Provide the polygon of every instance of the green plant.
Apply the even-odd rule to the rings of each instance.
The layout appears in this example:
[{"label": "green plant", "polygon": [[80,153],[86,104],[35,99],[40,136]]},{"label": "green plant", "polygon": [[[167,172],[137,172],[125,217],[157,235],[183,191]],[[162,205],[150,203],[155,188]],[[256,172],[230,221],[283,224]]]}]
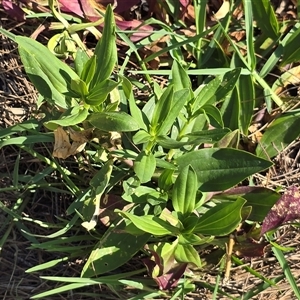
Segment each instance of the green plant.
[{"label": "green plant", "polygon": [[[39,106],[47,105],[51,109],[45,112],[44,125],[48,130],[57,132],[63,127],[71,132],[83,133],[90,130],[93,136],[85,139],[85,151],[93,166],[89,170],[93,175],[88,187],[78,185],[77,175],[62,167],[56,159],[43,157],[32,148],[33,143],[54,141],[53,133],[37,133],[38,126],[34,120],[2,132],[1,146],[16,144],[60,173],[66,186],[75,198],[67,212],[73,219],[62,222],[60,230],[49,236],[50,242],[39,243],[35,240],[33,247],[51,250],[54,246],[68,254],[63,258],[32,268],[29,272],[43,270],[71,257],[83,255],[88,251],[89,256],[82,270],[82,279],[46,278],[65,282],[72,281],[72,284],[46,293],[48,295],[81,287],[87,284],[109,284],[116,286],[127,284],[139,289],[145,289],[149,282],[123,281],[123,276],[128,278],[138,273],[127,273],[120,276],[103,276],[94,280],[88,278],[108,273],[123,265],[141,249],[149,259],[146,263],[150,274],[163,290],[175,286],[187,268],[202,268],[200,251],[216,244],[225,253],[226,238],[244,221],[261,222],[278,197],[277,193],[265,188],[231,189],[253,174],[267,169],[273,164],[269,161],[238,149],[238,141],[241,134],[246,134],[252,118],[256,80],[266,91],[269,87],[255,71],[256,60],[251,42],[253,32],[249,2],[246,22],[249,52],[246,61],[223,29],[228,19],[219,24],[216,33],[230,40],[235,53],[230,64],[224,59],[224,66],[230,65],[231,69],[220,68],[218,76],[207,77],[199,87],[194,88],[186,70],[180,65],[180,53],[175,53],[172,69],[167,71],[170,82],[163,89],[147,75],[152,87],[152,93],[146,103],[142,104],[136,101],[132,81],[117,70],[113,73],[117,62],[116,33],[125,40],[125,35],[116,29],[111,6],[106,11],[103,35],[91,58],[81,49],[76,50],[73,68],[61,61],[42,45],[28,38],[12,35],[2,29],[0,31],[16,41],[27,74],[40,93]],[[99,206],[104,204],[107,195],[114,195],[121,190],[123,201],[103,236],[97,233]],[[66,240],[59,238],[79,223],[80,218],[83,226],[91,233],[91,241],[95,233],[95,247],[86,249],[65,247]],[[122,132],[122,147],[104,147],[101,138],[111,132]],[[186,293],[195,287],[188,281],[180,286],[180,292]],[[10,136],[25,130],[29,132],[24,138]],[[273,92],[272,99],[279,105],[283,104]],[[212,53],[206,52],[201,59],[208,61]],[[198,35],[203,35],[204,24],[199,24]],[[183,44],[191,46],[192,39],[186,39]],[[137,53],[137,48],[133,45],[129,52]],[[215,75],[213,70],[203,70],[210,75]],[[264,204],[257,200],[260,196],[265,199]],[[198,67],[202,66],[198,52]],[[215,52],[219,46],[212,42]],[[63,155],[58,151],[61,159],[71,154]],[[275,25],[273,37],[278,35]],[[172,283],[163,279],[172,277]],[[201,46],[197,39],[196,49]],[[177,48],[175,42],[170,48]],[[261,157],[262,150],[256,150]]]}]

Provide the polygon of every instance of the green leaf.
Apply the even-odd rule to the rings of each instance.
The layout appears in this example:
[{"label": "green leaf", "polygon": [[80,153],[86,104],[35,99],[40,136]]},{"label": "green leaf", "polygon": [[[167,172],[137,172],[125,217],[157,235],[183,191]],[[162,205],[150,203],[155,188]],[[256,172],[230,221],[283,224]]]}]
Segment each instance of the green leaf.
[{"label": "green leaf", "polygon": [[283,114],[276,119],[267,129],[263,135],[258,146],[256,150],[256,154],[260,157],[265,158],[271,158],[275,156],[286,147],[290,143],[298,138],[300,134],[300,110],[295,110]]},{"label": "green leaf", "polygon": [[236,87],[229,96],[224,101],[220,110],[222,115],[223,123],[224,121],[224,126],[229,128],[232,130],[240,129],[239,128],[240,106],[239,96]]},{"label": "green leaf", "polygon": [[135,236],[125,232],[124,230],[125,226],[125,222],[121,222],[117,225],[109,229],[95,246],[82,270],[81,277],[91,277],[112,271],[123,265],[130,259],[143,247],[150,237],[150,235],[146,234]]},{"label": "green leaf", "polygon": [[154,155],[151,153],[146,153],[145,151],[141,151],[143,152],[140,152],[136,159],[134,163],[134,170],[141,183],[145,183],[151,180],[152,177],[154,173],[156,166],[156,161]]},{"label": "green leaf", "polygon": [[255,19],[257,23],[257,27],[258,27],[269,37],[274,40],[277,40],[279,31],[279,27],[276,15],[275,14],[272,4],[269,0],[263,0],[259,1],[254,1],[256,2],[251,1],[253,13]]},{"label": "green leaf", "polygon": [[176,60],[173,61],[172,70],[172,81],[174,88],[175,91],[178,91],[184,89],[188,89],[192,86],[191,85],[190,79],[182,65]]},{"label": "green leaf", "polygon": [[204,110],[206,114],[210,116],[217,122],[220,127],[224,127],[224,122],[223,124],[222,116],[218,108],[212,105],[207,105],[209,104],[205,105],[201,108]]},{"label": "green leaf", "polygon": [[51,130],[55,130],[58,126],[62,126],[63,127],[76,125],[82,122],[87,119],[88,113],[89,115],[88,110],[82,107],[78,106],[76,106],[65,111],[64,113],[59,120],[52,120],[44,123],[45,127]]},{"label": "green leaf", "polygon": [[175,119],[179,116],[179,114],[186,103],[189,101],[190,97],[189,89],[181,89],[183,90],[178,90],[174,93],[173,98],[173,100],[171,97],[171,106],[169,111],[168,114],[166,114],[164,119],[162,123],[157,132],[157,135],[162,135],[167,134],[169,130],[170,131],[171,127],[174,123]]},{"label": "green leaf", "polygon": [[174,184],[172,196],[172,203],[174,208],[177,213],[179,212],[183,215],[188,215],[194,210],[195,206],[197,189],[198,187],[197,176],[195,172],[191,166],[187,164],[187,166],[182,168]]},{"label": "green leaf", "polygon": [[134,118],[127,114],[123,112],[98,112],[92,114],[88,117],[88,121],[95,127],[102,130],[107,131],[111,131],[126,132],[135,131],[139,129],[138,123],[136,122]]},{"label": "green leaf", "polygon": [[240,118],[239,116],[240,123],[240,127],[241,131],[244,135],[248,135],[248,130],[251,123],[255,101],[255,96],[254,83],[253,79],[251,75],[247,75],[243,76],[240,76],[237,86],[240,104]]},{"label": "green leaf", "polygon": [[193,139],[195,139],[196,142],[200,144],[203,143],[208,143],[213,144],[219,141],[229,133],[231,132],[230,129],[226,128],[221,129],[217,128],[218,129],[205,130],[201,130],[203,131],[189,133],[183,136],[183,137],[187,137],[192,140]]},{"label": "green leaf", "polygon": [[191,263],[200,268],[201,268],[201,261],[198,253],[195,248],[191,245],[188,244],[184,245],[178,244],[175,249],[174,255],[177,262],[186,263]]},{"label": "green leaf", "polygon": [[143,130],[139,130],[133,137],[134,138],[132,138],[135,145],[139,145],[140,144],[149,142],[152,137],[151,136],[149,133]]},{"label": "green leaf", "polygon": [[85,63],[81,73],[80,74],[80,78],[89,86],[90,83],[94,77],[95,73],[96,65],[96,57],[95,55],[85,62]]},{"label": "green leaf", "polygon": [[253,71],[255,70],[256,64],[255,48],[253,35],[254,35],[253,31],[254,31],[252,11],[251,0],[245,0],[244,3],[245,22],[246,36],[247,54],[246,52],[247,58],[247,63],[250,70]]},{"label": "green leaf", "polygon": [[120,83],[109,79],[100,82],[93,87],[89,92],[85,99],[85,102],[90,105],[96,106],[99,105],[104,102],[107,98],[109,93],[116,88],[119,84]]},{"label": "green leaf", "polygon": [[234,231],[242,220],[241,215],[241,210],[243,206],[247,201],[242,198],[238,198],[235,202],[231,203],[230,202],[218,204],[214,207],[209,209],[205,214],[201,216],[198,223],[195,228],[194,233],[198,233],[206,235],[220,236],[227,235]]},{"label": "green leaf", "polygon": [[138,216],[125,212],[118,210],[115,211],[119,213],[119,214],[128,219],[138,228],[143,231],[151,234],[156,236],[173,235],[177,233],[178,233],[178,228],[175,227],[166,221],[163,220],[158,217],[152,215]]},{"label": "green leaf", "polygon": [[81,79],[87,83],[85,79],[82,78],[82,74],[84,67],[89,59],[89,58],[86,52],[79,48],[78,48],[76,53],[75,60],[74,59],[76,73],[78,74]]},{"label": "green leaf", "polygon": [[282,60],[280,64],[280,66],[283,66],[290,63],[294,62],[299,61],[300,58],[299,43],[298,43],[300,35],[300,28],[297,28],[296,30],[296,25],[295,27],[291,29],[292,34],[286,43],[284,48],[283,49],[283,55]]},{"label": "green leaf", "polygon": [[103,31],[102,36],[95,49],[94,55],[96,56],[96,65],[95,74],[93,79],[91,83],[92,88],[97,84],[107,79],[111,76],[113,69],[117,61],[117,52],[115,30],[116,26],[115,23],[114,16],[111,5],[108,5],[106,8],[104,27]]},{"label": "green leaf", "polygon": [[184,245],[201,245],[206,244],[210,242],[215,238],[213,237],[201,237],[195,234],[184,234],[180,235],[178,240],[179,244]]},{"label": "green leaf", "polygon": [[138,123],[141,129],[144,129],[145,131],[149,131],[148,130],[147,126],[149,123],[147,119],[148,118],[144,118],[143,113],[139,108],[137,105],[135,100],[134,97],[132,89],[132,85],[128,79],[124,77],[122,77],[122,85],[125,95],[128,99],[130,111],[132,116]]},{"label": "green leaf", "polygon": [[71,82],[71,86],[70,87],[72,92],[73,92],[78,95],[78,97],[82,98],[88,94],[88,91],[86,83],[80,79],[73,80],[72,78]]},{"label": "green leaf", "polygon": [[173,85],[170,84],[161,96],[155,106],[151,122],[151,126],[152,134],[156,135],[159,129],[163,124],[166,118],[170,111],[173,98],[174,91],[173,89]]},{"label": "green leaf", "polygon": [[204,192],[225,190],[235,185],[249,176],[268,168],[273,164],[270,162],[244,151],[233,149],[213,148],[211,149],[203,149],[184,154],[176,160],[180,171],[186,166],[190,164],[194,169],[197,175],[200,186],[200,190]]},{"label": "green leaf", "polygon": [[16,42],[18,43],[18,47],[21,59],[27,74],[32,82],[44,98],[52,99],[58,105],[65,105],[62,107],[66,108],[66,104],[64,104],[64,98],[62,94],[68,93],[70,89],[71,80],[78,80],[79,76],[68,66],[57,58],[44,46],[38,42],[29,38],[20,36],[16,36]]},{"label": "green leaf", "polygon": [[200,91],[196,97],[193,104],[193,113],[207,103],[208,104],[214,104],[218,102],[218,100],[216,97],[216,93],[219,88],[221,84],[221,80],[220,77],[216,77],[204,86]]},{"label": "green leaf", "polygon": [[[223,75],[222,81],[220,85],[215,94],[215,98],[217,102],[224,100],[224,99],[234,88],[238,80],[241,73],[242,68],[235,68],[231,71],[227,72]],[[214,104],[209,102],[208,104]]]},{"label": "green leaf", "polygon": [[170,169],[164,169],[158,179],[158,187],[163,191],[167,191],[172,187],[173,183],[173,178],[174,170]]},{"label": "green leaf", "polygon": [[252,208],[250,215],[247,219],[253,221],[258,222],[262,222],[270,210],[273,206],[279,199],[281,195],[272,190],[263,187],[245,186],[240,186],[242,187],[237,187],[220,194],[214,195],[212,199],[226,200],[235,201],[237,197],[241,197],[247,201],[246,204],[247,206],[251,206]]}]

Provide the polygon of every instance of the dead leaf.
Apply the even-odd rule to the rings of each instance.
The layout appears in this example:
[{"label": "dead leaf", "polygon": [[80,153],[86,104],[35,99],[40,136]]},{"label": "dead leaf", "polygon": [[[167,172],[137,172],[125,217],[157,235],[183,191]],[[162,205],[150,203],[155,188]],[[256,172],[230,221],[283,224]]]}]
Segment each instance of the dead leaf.
[{"label": "dead leaf", "polygon": [[223,18],[227,15],[230,10],[230,1],[226,0],[223,0],[223,2],[220,8],[216,13],[215,15],[214,13],[214,18],[218,20],[222,19]]},{"label": "dead leaf", "polygon": [[69,142],[69,137],[67,133],[63,128],[59,126],[55,131],[54,129],[54,135],[55,141],[53,153],[53,157],[55,157],[65,159],[69,156],[69,151],[71,147],[70,140]]},{"label": "dead leaf", "polygon": [[265,218],[262,225],[261,234],[262,235],[267,232],[278,227],[283,224],[300,218],[300,194],[298,188],[295,186],[290,186],[285,192],[282,196],[271,209]]},{"label": "dead leaf", "polygon": [[[81,131],[76,131],[69,127],[67,133],[63,128],[59,126],[54,132],[55,143],[54,147],[53,156],[54,157],[65,159],[70,156],[74,155],[82,151],[85,147],[87,142],[93,138],[92,133],[94,129],[89,129]],[[70,143],[70,139],[72,140],[72,144]]]}]

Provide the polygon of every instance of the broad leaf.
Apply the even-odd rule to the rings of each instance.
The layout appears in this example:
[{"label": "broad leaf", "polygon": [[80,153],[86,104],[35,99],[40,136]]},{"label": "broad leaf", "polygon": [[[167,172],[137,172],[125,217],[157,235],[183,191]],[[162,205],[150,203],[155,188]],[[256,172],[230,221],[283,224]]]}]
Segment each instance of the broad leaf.
[{"label": "broad leaf", "polygon": [[55,130],[58,126],[62,126],[63,127],[76,125],[82,122],[87,119],[88,113],[89,115],[88,110],[82,107],[78,106],[76,106],[65,111],[62,115],[60,119],[56,120],[52,120],[44,123],[45,127],[51,130]]},{"label": "broad leaf", "polygon": [[16,36],[16,41],[18,44],[20,56],[25,69],[30,79],[42,96],[53,101],[58,105],[64,108],[67,108],[63,94],[67,94],[70,90],[71,80],[78,80],[79,76],[68,66],[57,58],[43,45],[36,41],[26,37]]},{"label": "broad leaf", "polygon": [[122,222],[117,225],[106,232],[106,233],[95,246],[82,270],[81,277],[91,277],[112,271],[119,267],[123,265],[130,259],[134,256],[136,252],[140,250],[145,244],[150,237],[150,235],[146,234],[135,236],[125,232],[124,230],[125,226],[125,222]]},{"label": "broad leaf", "polygon": [[164,123],[166,118],[169,113],[172,104],[174,91],[173,89],[173,85],[170,84],[158,100],[156,104],[155,105],[153,114],[151,122],[151,130],[152,130],[151,134],[156,135],[159,129],[163,124]]},{"label": "broad leaf", "polygon": [[88,117],[88,121],[94,126],[99,129],[106,131],[113,131],[124,132],[135,131],[139,129],[139,127],[137,123],[134,118],[127,114],[123,112],[98,112],[92,114]]},{"label": "broad leaf", "polygon": [[93,87],[89,92],[85,99],[85,102],[90,105],[97,106],[104,102],[107,98],[109,93],[115,89],[119,84],[119,82],[116,82],[109,79],[100,82]]},{"label": "broad leaf", "polygon": [[285,113],[280,116],[268,127],[263,136],[256,150],[256,154],[260,157],[265,158],[271,158],[277,155],[279,151],[281,151],[289,144],[296,139],[300,134],[300,110],[296,110]]},{"label": "broad leaf", "polygon": [[197,225],[194,230],[194,233],[198,233],[206,235],[219,236],[227,235],[235,230],[242,219],[241,216],[241,210],[243,206],[247,201],[242,198],[238,198],[235,202],[231,203],[230,202],[218,204],[214,207],[209,209],[205,214],[201,216]]},{"label": "broad leaf", "polygon": [[151,153],[146,153],[145,151],[141,151],[143,152],[140,152],[136,159],[134,163],[134,170],[141,183],[144,183],[150,181],[152,177],[156,167],[156,161],[154,155]]},{"label": "broad leaf", "polygon": [[237,88],[239,97],[240,105],[240,117],[239,115],[240,127],[241,131],[244,135],[248,135],[248,130],[252,119],[253,111],[255,103],[255,99],[254,80],[251,75],[244,76],[240,76],[240,77],[237,84]]},{"label": "broad leaf", "polygon": [[180,63],[176,60],[173,61],[172,70],[172,82],[174,86],[174,90],[177,91],[184,89],[189,89],[191,86],[191,82],[189,77],[184,69]]},{"label": "broad leaf", "polygon": [[203,149],[185,154],[178,158],[177,162],[179,166],[179,170],[181,170],[186,166],[190,164],[194,169],[197,175],[200,186],[200,190],[204,192],[209,191],[216,191],[225,190],[235,185],[249,176],[268,168],[273,164],[269,161],[266,161],[247,152],[239,150],[227,148],[228,149],[220,148],[214,148],[212,149]]},{"label": "broad leaf", "polygon": [[267,36],[274,40],[277,40],[279,31],[279,27],[276,15],[275,14],[272,4],[269,0],[261,0],[259,1],[254,1],[256,2],[251,1],[252,5],[253,14],[258,26],[266,35]]},{"label": "broad leaf", "polygon": [[91,83],[92,88],[98,83],[103,81],[107,79],[111,76],[113,69],[117,61],[117,55],[116,40],[115,31],[116,27],[115,23],[114,16],[111,5],[107,5],[106,9],[104,25],[104,28],[101,39],[98,43],[95,49],[94,55],[96,56],[96,65],[95,74],[93,79]]},{"label": "broad leaf", "polygon": [[119,213],[119,214],[128,219],[139,229],[143,231],[151,234],[157,236],[172,235],[176,235],[174,234],[178,233],[178,228],[175,227],[166,221],[163,220],[158,217],[151,215],[139,216],[129,213],[118,210],[115,211]]},{"label": "broad leaf", "polygon": [[89,86],[90,83],[94,77],[95,73],[96,65],[96,56],[93,56],[85,63],[81,73],[80,78]]},{"label": "broad leaf", "polygon": [[177,178],[174,184],[172,196],[172,203],[174,208],[177,213],[181,213],[183,215],[188,215],[194,210],[195,206],[197,189],[198,185],[197,180],[197,176],[195,172],[192,167],[189,165],[182,169]]},{"label": "broad leaf", "polygon": [[176,261],[183,263],[191,263],[200,268],[202,264],[198,253],[194,247],[192,245],[188,244],[184,245],[178,244],[176,247],[174,254],[175,256]]},{"label": "broad leaf", "polygon": [[190,98],[189,89],[181,89],[183,90],[178,90],[174,93],[173,97],[171,104],[170,110],[166,116],[165,114],[165,117],[162,123],[157,132],[157,135],[163,135],[168,133],[175,121],[184,106],[188,101]]},{"label": "broad leaf", "polygon": [[132,117],[136,120],[140,127],[146,131],[148,130],[147,126],[149,125],[149,120],[144,116],[142,111],[139,108],[136,103],[136,101],[134,98],[133,92],[132,89],[132,85],[128,79],[124,77],[122,77],[122,85],[125,96],[128,98],[129,106]]},{"label": "broad leaf", "polygon": [[280,197],[280,195],[274,191],[263,187],[245,186],[240,186],[242,187],[237,187],[229,190],[223,193],[214,195],[212,199],[228,200],[235,201],[238,197],[242,197],[247,201],[246,205],[252,208],[250,215],[247,219],[253,221],[262,222],[272,207],[277,201]]}]

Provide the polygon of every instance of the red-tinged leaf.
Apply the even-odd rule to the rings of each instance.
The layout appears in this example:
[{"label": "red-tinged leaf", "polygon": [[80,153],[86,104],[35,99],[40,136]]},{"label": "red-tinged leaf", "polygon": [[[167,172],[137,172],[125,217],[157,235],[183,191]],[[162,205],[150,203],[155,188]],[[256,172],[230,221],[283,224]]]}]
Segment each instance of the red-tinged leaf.
[{"label": "red-tinged leaf", "polygon": [[234,247],[234,252],[235,252],[237,256],[242,257],[252,258],[253,257],[260,257],[264,255],[265,249],[268,244],[266,243],[258,243],[256,242],[252,239],[247,239],[243,241],[235,244]]},{"label": "red-tinged leaf", "polygon": [[83,18],[84,16],[79,0],[60,0],[58,1],[60,5],[60,10],[67,13],[73,13]]},{"label": "red-tinged leaf", "polygon": [[116,20],[116,24],[120,30],[133,30],[137,28],[138,26],[137,32],[132,34],[130,37],[130,40],[134,42],[138,41],[148,36],[154,31],[153,27],[149,25],[145,25],[141,26],[142,24],[141,22],[137,20],[125,21]]},{"label": "red-tinged leaf", "polygon": [[11,1],[5,0],[3,0],[2,3],[2,5],[7,14],[14,19],[18,21],[24,21],[25,19],[25,14],[23,10],[17,5]]},{"label": "red-tinged leaf", "polygon": [[[184,263],[176,264],[170,269],[165,273],[163,273],[163,269],[164,269],[161,257],[154,251],[150,251],[154,259],[155,260],[148,259],[144,259],[143,261],[147,268],[148,272],[156,282],[161,290],[168,290],[176,287],[179,280],[181,278],[185,271],[188,263]],[[160,275],[155,275],[155,273],[157,273]]]},{"label": "red-tinged leaf", "polygon": [[155,277],[160,276],[163,274],[164,268],[162,259],[159,254],[155,251],[150,249],[147,250],[152,254],[152,259],[149,258],[143,259],[143,263],[144,263],[147,269],[149,274],[152,278],[157,278]]},{"label": "red-tinged leaf", "polygon": [[261,234],[262,235],[268,231],[274,229],[287,222],[295,220],[300,218],[300,194],[298,188],[294,186],[292,186],[287,189],[283,195],[271,209],[265,218],[262,225]]},{"label": "red-tinged leaf", "polygon": [[157,283],[160,289],[163,290],[168,290],[177,287],[177,284],[180,278],[181,278],[185,271],[187,266],[187,263],[180,263],[182,264],[178,264],[167,273],[154,279]]}]

